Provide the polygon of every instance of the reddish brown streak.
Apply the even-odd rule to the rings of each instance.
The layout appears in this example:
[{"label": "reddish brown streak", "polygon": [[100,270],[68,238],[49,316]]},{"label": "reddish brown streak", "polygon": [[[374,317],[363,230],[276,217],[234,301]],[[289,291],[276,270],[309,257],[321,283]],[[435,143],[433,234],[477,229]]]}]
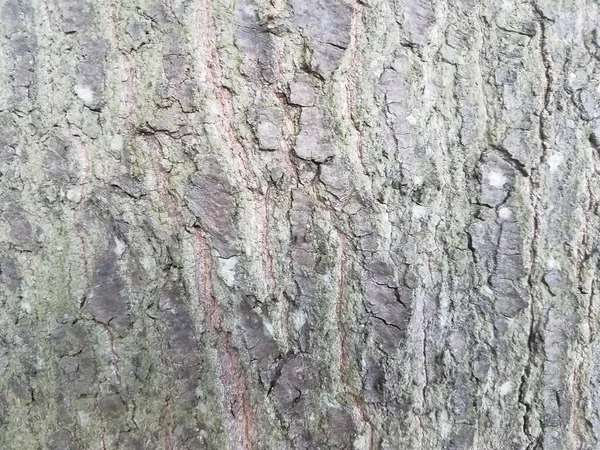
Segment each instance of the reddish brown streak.
[{"label": "reddish brown streak", "polygon": [[233,350],[230,334],[222,329],[223,312],[212,289],[212,261],[209,246],[199,229],[196,233],[197,263],[197,279],[202,285],[202,289],[199,293],[200,299],[204,304],[207,312],[207,326],[217,335],[221,376],[221,387],[223,391],[223,406],[225,413],[232,409],[232,405],[241,405],[241,423],[236,415],[232,426],[237,435],[238,448],[251,449],[254,438],[253,432],[256,428],[253,424],[253,412],[248,397],[239,355]]}]

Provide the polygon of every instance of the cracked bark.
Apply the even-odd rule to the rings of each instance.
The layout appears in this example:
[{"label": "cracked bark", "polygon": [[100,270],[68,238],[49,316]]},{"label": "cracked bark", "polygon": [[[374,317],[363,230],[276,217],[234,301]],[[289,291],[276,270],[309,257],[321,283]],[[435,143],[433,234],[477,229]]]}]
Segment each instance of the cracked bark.
[{"label": "cracked bark", "polygon": [[128,0],[119,2],[0,0],[0,303],[0,449],[100,449],[594,449],[600,446],[598,309],[600,124],[599,7],[595,2],[432,0]]}]

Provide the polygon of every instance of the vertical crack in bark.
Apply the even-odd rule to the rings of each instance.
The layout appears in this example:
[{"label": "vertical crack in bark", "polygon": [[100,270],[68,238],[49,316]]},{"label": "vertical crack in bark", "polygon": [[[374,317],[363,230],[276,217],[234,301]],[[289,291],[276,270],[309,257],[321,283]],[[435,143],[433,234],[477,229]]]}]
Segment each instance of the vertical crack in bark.
[{"label": "vertical crack in bark", "polygon": [[527,390],[531,388],[533,368],[536,364],[535,360],[536,352],[536,332],[537,320],[535,312],[536,304],[536,265],[538,249],[541,244],[540,223],[540,211],[541,207],[538,190],[541,180],[541,170],[549,149],[547,124],[552,98],[552,63],[547,44],[547,24],[548,20],[534,0],[532,6],[540,27],[539,48],[543,69],[542,77],[543,82],[542,105],[540,112],[538,127],[539,140],[542,152],[536,167],[532,167],[529,185],[533,211],[532,232],[532,241],[530,251],[530,268],[527,281],[530,298],[530,317],[528,343],[528,357],[519,392],[519,401],[525,405],[526,410],[523,420],[524,431],[530,442],[528,448],[533,449],[540,445],[543,434],[535,437],[532,433],[532,423],[534,412],[534,408],[526,394]]},{"label": "vertical crack in bark", "polygon": [[360,3],[356,3],[353,8],[353,12],[350,31],[350,40],[348,50],[350,57],[348,70],[345,75],[346,97],[349,118],[357,133],[357,145],[356,147],[359,161],[361,165],[363,173],[368,173],[364,164],[363,145],[363,126],[357,115],[358,101],[357,103],[358,89],[358,81],[359,77],[358,70],[358,40],[361,32],[360,21],[362,17],[363,7]]},{"label": "vertical crack in bark", "polygon": [[109,19],[112,38],[117,49],[122,58],[127,75],[126,92],[126,101],[122,103],[125,109],[123,112],[125,118],[124,123],[126,129],[131,132],[134,128],[132,117],[134,116],[134,111],[137,111],[137,103],[135,100],[135,70],[132,61],[131,54],[123,49],[119,44],[120,40],[118,29],[119,18],[118,18],[116,5],[114,0],[112,0],[108,3],[109,11]]},{"label": "vertical crack in bark", "polygon": [[48,26],[49,31],[50,30],[51,34],[55,32],[52,19],[52,8],[50,7],[50,3],[54,4],[54,2],[50,2],[49,0],[43,0],[43,7],[45,15],[44,20],[44,21]]},{"label": "vertical crack in bark", "polygon": [[[227,357],[224,362],[224,366],[225,380],[222,385],[232,383],[234,387],[230,397],[236,398],[232,403],[230,399],[230,406],[238,405],[241,409],[241,418],[238,424],[242,429],[242,434],[239,438],[240,448],[247,449],[252,449],[254,440],[252,437],[255,431],[255,425],[252,420],[252,413],[247,391],[242,372],[242,366],[238,354],[233,349],[230,340],[230,334],[221,332],[220,345],[219,343],[220,351],[225,353]],[[232,408],[232,414],[236,420],[238,418],[235,414]]]},{"label": "vertical crack in bark", "polygon": [[86,280],[84,288],[84,295],[88,288],[89,272],[89,264],[87,258],[87,248],[84,236],[86,233],[79,224],[81,221],[81,210],[86,194],[86,188],[90,181],[91,159],[89,150],[81,138],[79,140],[81,151],[81,156],[80,160],[81,164],[81,173],[78,182],[78,194],[77,205],[74,211],[74,225],[76,230],[76,234],[81,246],[81,257]]},{"label": "vertical crack in bark", "polygon": [[208,68],[207,77],[216,95],[220,125],[219,129],[222,130],[223,137],[238,161],[239,174],[245,187],[252,192],[257,192],[257,180],[250,180],[248,175],[252,173],[249,167],[245,147],[237,136],[234,123],[234,113],[230,89],[222,84],[221,62],[218,55],[214,25],[214,20],[211,15],[211,0],[204,0],[202,4],[198,9],[200,18],[196,33],[203,38],[199,40],[203,48],[199,50],[207,59],[206,64]]},{"label": "vertical crack in bark", "polygon": [[[348,260],[348,238],[341,230],[336,227],[340,245],[338,258],[340,262],[338,292],[336,303],[336,317],[340,339],[340,379],[353,402],[368,433],[368,450],[375,449],[375,426],[370,419],[364,399],[353,391],[350,385],[344,379],[350,376],[345,374],[350,370],[349,364],[348,333],[343,323],[344,303],[344,287],[346,279],[346,267]],[[368,173],[364,164],[362,124],[357,116],[358,104],[357,96],[358,72],[358,40],[361,32],[360,23],[364,6],[357,2],[353,6],[350,30],[350,41],[348,47],[349,59],[348,68],[342,79],[345,90],[345,107],[348,114],[347,118],[356,131],[356,148],[358,160],[364,174]],[[315,199],[326,209],[331,209],[319,197],[315,191]]]},{"label": "vertical crack in bark", "polygon": [[102,450],[107,450],[105,440],[105,430],[102,428],[100,432],[100,441]]},{"label": "vertical crack in bark", "polygon": [[582,435],[582,426],[579,419],[583,418],[585,428],[589,428],[589,423],[585,420],[586,404],[581,400],[585,395],[584,389],[582,388],[581,377],[584,372],[586,359],[592,359],[590,350],[594,340],[593,305],[593,300],[595,292],[595,280],[592,280],[589,291],[584,287],[585,265],[594,255],[595,250],[589,251],[589,237],[594,235],[595,230],[590,230],[590,221],[589,214],[594,214],[594,209],[593,192],[590,183],[590,179],[586,178],[587,208],[584,212],[584,224],[581,239],[578,245],[576,272],[577,276],[579,294],[587,299],[586,311],[587,333],[587,338],[581,346],[581,350],[582,354],[579,359],[578,365],[573,369],[571,390],[574,401],[571,406],[571,431],[578,441],[578,449],[584,444],[585,439]]},{"label": "vertical crack in bark", "polygon": [[338,331],[340,338],[340,380],[345,386],[346,384],[344,381],[346,371],[349,370],[348,365],[347,332],[343,323],[344,303],[344,288],[346,272],[347,256],[347,242],[346,238],[340,230],[336,230],[338,235],[339,243],[339,253],[338,257],[339,261],[338,288],[335,311]]},{"label": "vertical crack in bark", "polygon": [[596,280],[593,280],[591,287],[591,291],[589,295],[589,299],[587,313],[587,317],[589,330],[588,345],[590,345],[594,342],[595,338],[594,319],[593,314],[594,316],[594,298],[596,294]]},{"label": "vertical crack in bark", "polygon": [[[296,185],[300,184],[300,177],[298,169],[293,160],[294,156],[293,149],[294,146],[293,141],[297,136],[299,131],[298,120],[299,122],[299,111],[301,108],[290,105],[285,94],[278,83],[270,86],[273,93],[278,100],[283,113],[283,124],[282,126],[284,130],[282,144],[285,159],[295,177]],[[280,79],[285,79],[285,74],[282,70],[285,66],[285,43],[281,40],[274,40],[274,44],[276,56],[275,61],[275,70]]]},{"label": "vertical crack in bark", "polygon": [[159,416],[159,425],[161,429],[165,430],[165,442],[167,450],[173,450],[174,445],[173,442],[173,438],[171,428],[170,426],[165,426],[165,422],[168,411],[170,411],[171,407],[171,398],[168,394],[165,400]]},{"label": "vertical crack in bark", "polygon": [[575,448],[581,448],[584,441],[581,432],[581,427],[579,421],[579,411],[582,411],[581,393],[581,368],[583,364],[582,360],[578,366],[574,368],[572,373],[571,394],[573,396],[573,400],[571,403],[571,409],[570,413],[571,417],[571,431],[577,444]]},{"label": "vertical crack in bark", "polygon": [[[234,121],[234,115],[230,90],[223,86],[216,86],[220,109],[221,129],[224,130],[225,138],[229,148],[233,151],[239,162],[240,174],[245,187],[252,192],[257,192],[257,182],[250,180],[248,176],[251,172],[248,165],[246,151],[244,146],[239,139],[235,130]],[[218,64],[216,63],[211,66],[214,67]]]},{"label": "vertical crack in bark", "polygon": [[368,450],[375,450],[376,448],[375,442],[376,438],[375,431],[375,427],[373,423],[369,418],[364,402],[360,397],[353,393],[351,395],[362,419],[365,424],[369,427],[369,437]]},{"label": "vertical crack in bark", "polygon": [[299,171],[297,166],[294,161],[294,154],[293,149],[294,147],[293,140],[297,138],[299,131],[299,127],[298,123],[299,119],[299,113],[294,114],[294,109],[302,109],[298,107],[292,107],[278,95],[276,96],[280,99],[280,103],[284,113],[284,124],[286,123],[292,127],[292,135],[286,134],[283,140],[283,150],[285,153],[285,159],[295,177],[295,183],[297,187],[301,182]]},{"label": "vertical crack in bark", "polygon": [[547,22],[551,20],[545,16],[535,1],[532,4],[535,14],[537,15],[540,28],[539,47],[542,63],[544,69],[542,75],[544,81],[543,92],[543,107],[540,112],[539,123],[539,137],[543,152],[540,160],[540,164],[545,162],[549,146],[547,141],[549,137],[547,130],[548,120],[548,116],[551,114],[550,109],[553,91],[553,76],[552,61],[547,42]]},{"label": "vertical crack in bark", "polygon": [[[173,392],[175,379],[168,375],[164,381],[162,392],[166,392],[164,399],[158,418],[159,431],[165,431],[165,449],[172,450],[173,446],[172,428],[167,420],[167,415],[171,410],[171,393]],[[163,365],[166,369],[165,373],[172,373],[174,372],[172,361],[168,356],[169,352],[169,346],[167,342],[164,341],[160,343],[160,349],[159,356]],[[159,321],[155,320],[153,325],[157,333],[161,332]],[[141,382],[145,382],[147,378],[142,380],[136,374],[136,379]]]},{"label": "vertical crack in bark", "polygon": [[110,320],[108,324],[103,324],[106,332],[109,345],[109,350],[111,354],[113,359],[112,363],[115,376],[119,385],[121,384],[121,378],[119,366],[120,359],[117,353],[116,353],[114,336],[110,327]]},{"label": "vertical crack in bark", "polygon": [[525,406],[526,410],[523,419],[523,430],[529,441],[528,449],[533,449],[537,447],[537,443],[541,437],[532,435],[533,406],[527,396],[527,390],[530,389],[533,368],[535,364],[535,352],[536,338],[535,334],[536,318],[535,311],[536,303],[534,269],[537,256],[537,247],[540,243],[539,224],[539,215],[536,194],[534,191],[534,178],[532,175],[530,185],[530,194],[533,201],[533,236],[530,251],[530,271],[527,281],[530,298],[530,305],[529,310],[530,314],[529,333],[527,342],[528,350],[528,356],[527,361],[519,390],[519,402]]},{"label": "vertical crack in bark", "polygon": [[270,250],[269,240],[270,230],[270,186],[267,186],[265,194],[263,197],[264,211],[263,229],[261,238],[262,242],[267,285],[269,298],[275,296],[275,286],[276,288],[275,278],[273,272],[273,256]]},{"label": "vertical crack in bark", "polygon": [[429,382],[429,376],[427,364],[428,360],[427,355],[427,321],[425,317],[423,317],[424,321],[423,326],[423,333],[422,338],[423,344],[421,349],[423,358],[423,372],[425,381],[422,390],[422,401],[420,414],[417,416],[419,424],[420,430],[420,434],[419,439],[420,445],[423,449],[423,442],[425,434],[425,431],[423,423],[423,417],[425,414],[427,403],[427,393]]},{"label": "vertical crack in bark", "polygon": [[373,424],[369,419],[365,409],[364,400],[357,395],[353,393],[351,388],[344,379],[349,377],[345,375],[350,369],[348,362],[349,357],[347,345],[348,333],[343,323],[344,301],[344,288],[346,277],[346,267],[348,259],[348,242],[346,236],[338,229],[336,229],[340,243],[338,259],[339,259],[338,292],[336,303],[336,318],[338,331],[340,338],[340,381],[343,385],[345,390],[351,397],[361,417],[361,420],[366,424],[369,429],[369,450],[375,449],[374,444],[375,437]]},{"label": "vertical crack in bark", "polygon": [[[202,285],[201,298],[204,308],[207,313],[207,325],[210,331],[215,334],[217,341],[218,358],[221,381],[220,386],[222,394],[222,402],[223,414],[229,425],[229,431],[234,448],[247,449],[252,449],[256,427],[244,379],[243,368],[238,354],[233,348],[230,339],[230,334],[222,329],[223,312],[213,291],[212,284],[212,263],[211,250],[199,229],[196,233],[197,259],[200,263],[200,271],[197,276]],[[239,408],[240,414],[235,413],[235,407]]]},{"label": "vertical crack in bark", "polygon": [[176,230],[180,230],[185,225],[185,221],[179,201],[178,197],[171,192],[169,175],[161,161],[161,156],[164,152],[162,143],[155,133],[144,135],[149,149],[152,150],[149,155],[154,164],[154,171],[161,197],[169,209],[168,219]]}]

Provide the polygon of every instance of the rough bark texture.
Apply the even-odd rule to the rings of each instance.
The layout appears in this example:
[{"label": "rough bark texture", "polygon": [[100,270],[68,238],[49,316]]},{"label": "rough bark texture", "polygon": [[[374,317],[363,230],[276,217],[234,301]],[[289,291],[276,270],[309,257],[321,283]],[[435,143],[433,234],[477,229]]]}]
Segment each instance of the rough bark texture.
[{"label": "rough bark texture", "polygon": [[599,285],[600,7],[594,0],[157,0],[0,0],[0,449],[596,449],[600,447]]}]

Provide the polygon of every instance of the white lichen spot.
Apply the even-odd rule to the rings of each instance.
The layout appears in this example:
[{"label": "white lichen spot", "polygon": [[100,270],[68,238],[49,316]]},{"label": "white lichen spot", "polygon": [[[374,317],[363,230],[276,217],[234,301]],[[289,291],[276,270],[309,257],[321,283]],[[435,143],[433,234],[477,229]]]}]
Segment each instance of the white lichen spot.
[{"label": "white lichen spot", "polygon": [[119,152],[123,150],[124,143],[123,141],[123,137],[120,135],[114,135],[111,140],[110,145],[111,150],[115,152]]},{"label": "white lichen spot", "polygon": [[370,439],[365,435],[361,434],[355,439],[353,443],[353,447],[357,450],[368,450],[370,445]]},{"label": "white lichen spot", "polygon": [[22,301],[20,304],[21,309],[23,309],[26,313],[30,314],[32,309],[31,305],[30,303],[26,301]]},{"label": "white lichen spot", "polygon": [[492,298],[494,294],[492,289],[487,285],[485,285],[481,287],[480,292],[484,295],[489,298]]},{"label": "white lichen spot", "polygon": [[145,256],[139,259],[141,265],[146,272],[151,272],[151,271],[155,270],[157,264],[155,258],[154,258],[147,256]]},{"label": "white lichen spot", "polygon": [[547,260],[547,268],[550,270],[555,270],[553,269],[560,270],[561,268],[560,263],[555,258],[551,257]]},{"label": "white lichen spot", "polygon": [[235,282],[236,269],[238,258],[234,256],[226,259],[219,257],[219,265],[220,273],[221,277],[227,286],[232,287]]},{"label": "white lichen spot", "polygon": [[413,183],[417,186],[419,186],[423,184],[423,180],[421,176],[415,175],[413,179]]},{"label": "white lichen spot", "polygon": [[503,206],[498,209],[498,214],[499,218],[503,220],[507,220],[511,218],[512,216],[512,211],[508,208]]},{"label": "white lichen spot", "polygon": [[352,201],[345,206],[344,205],[343,211],[349,215],[353,215],[357,213],[362,208],[361,204],[355,201]]},{"label": "white lichen spot", "polygon": [[274,335],[274,328],[271,322],[267,320],[264,320],[263,322],[265,328],[270,335],[271,336],[273,337]]},{"label": "white lichen spot", "polygon": [[114,238],[115,246],[114,253],[119,257],[124,253],[125,249],[125,243],[121,240],[115,236]]},{"label": "white lichen spot", "polygon": [[305,314],[301,311],[296,311],[293,313],[292,320],[294,327],[295,331],[300,331],[306,322],[307,318]]},{"label": "white lichen spot", "polygon": [[92,89],[86,86],[81,86],[77,85],[74,89],[77,96],[86,104],[91,103],[94,101],[94,93]]},{"label": "white lichen spot", "polygon": [[242,8],[244,13],[249,16],[253,16],[256,10],[255,6],[251,4],[250,4],[242,6]]},{"label": "white lichen spot", "polygon": [[79,425],[84,426],[88,425],[89,421],[90,423],[90,418],[89,414],[84,411],[78,411],[77,413]]},{"label": "white lichen spot", "polygon": [[66,194],[66,198],[70,201],[77,203],[79,202],[81,197],[80,190],[78,189],[69,189]]},{"label": "white lichen spot", "polygon": [[417,119],[412,115],[410,115],[406,117],[407,122],[411,125],[413,126],[417,124]]},{"label": "white lichen spot", "polygon": [[508,181],[506,177],[501,171],[497,170],[491,170],[487,175],[488,183],[493,187],[498,188],[502,188],[507,181]]},{"label": "white lichen spot", "polygon": [[414,218],[418,220],[427,216],[427,208],[421,205],[414,204],[412,208],[412,213]]},{"label": "white lichen spot", "polygon": [[549,167],[551,172],[553,172],[563,163],[564,159],[564,158],[563,154],[559,153],[555,153],[549,157],[547,163]]},{"label": "white lichen spot", "polygon": [[511,392],[512,388],[512,383],[509,381],[507,381],[500,386],[499,392],[500,396],[504,396]]},{"label": "white lichen spot", "polygon": [[449,436],[453,428],[453,424],[449,421],[447,417],[442,417],[440,421],[438,422],[438,426],[440,431],[440,435],[444,438],[445,438]]}]

